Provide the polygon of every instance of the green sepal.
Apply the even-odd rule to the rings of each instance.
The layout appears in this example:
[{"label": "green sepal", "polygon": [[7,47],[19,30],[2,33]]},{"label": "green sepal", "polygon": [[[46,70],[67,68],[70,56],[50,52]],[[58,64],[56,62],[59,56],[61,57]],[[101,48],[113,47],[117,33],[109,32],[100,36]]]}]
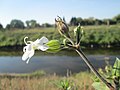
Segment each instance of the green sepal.
[{"label": "green sepal", "polygon": [[47,43],[45,44],[50,48],[46,50],[46,52],[55,53],[61,50],[61,45],[59,41],[57,40],[51,40]]}]

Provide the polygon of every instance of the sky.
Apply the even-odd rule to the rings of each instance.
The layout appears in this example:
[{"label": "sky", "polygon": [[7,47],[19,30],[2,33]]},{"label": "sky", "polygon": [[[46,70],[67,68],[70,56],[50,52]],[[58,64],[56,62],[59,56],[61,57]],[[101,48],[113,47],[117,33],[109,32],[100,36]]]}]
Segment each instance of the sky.
[{"label": "sky", "polygon": [[9,24],[12,19],[18,19],[23,21],[24,23],[26,20],[30,20],[33,19],[37,21],[37,22],[41,24],[44,23],[48,22],[46,23],[54,24],[54,20],[57,16],[58,14],[61,17],[65,17],[66,21],[69,22],[72,17],[80,17],[84,18],[93,17],[100,19],[108,18],[112,18],[117,15],[120,14],[120,0],[0,0],[0,22],[5,28],[6,24]]}]

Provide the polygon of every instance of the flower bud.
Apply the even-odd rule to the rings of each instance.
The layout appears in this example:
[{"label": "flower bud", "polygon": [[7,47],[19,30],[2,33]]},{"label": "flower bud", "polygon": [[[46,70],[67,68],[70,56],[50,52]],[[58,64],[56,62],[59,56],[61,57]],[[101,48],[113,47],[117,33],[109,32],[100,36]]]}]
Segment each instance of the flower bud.
[{"label": "flower bud", "polygon": [[74,30],[74,35],[76,38],[77,45],[79,43],[83,34],[83,27],[79,26],[81,25],[79,23],[78,28],[77,26]]},{"label": "flower bud", "polygon": [[57,27],[60,34],[63,35],[68,36],[66,37],[70,38],[69,31],[69,29],[66,23],[58,16],[58,19],[55,19],[55,23]]}]

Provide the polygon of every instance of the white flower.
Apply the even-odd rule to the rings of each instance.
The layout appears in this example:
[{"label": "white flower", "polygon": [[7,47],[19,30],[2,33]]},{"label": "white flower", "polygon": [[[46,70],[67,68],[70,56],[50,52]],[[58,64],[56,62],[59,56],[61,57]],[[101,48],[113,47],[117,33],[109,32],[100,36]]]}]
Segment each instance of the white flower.
[{"label": "white flower", "polygon": [[27,65],[29,61],[32,56],[33,56],[36,49],[44,51],[46,51],[49,47],[45,45],[49,40],[45,37],[44,36],[40,39],[37,39],[37,40],[33,42],[34,41],[27,41],[26,43],[26,39],[29,37],[25,37],[24,40],[24,41],[26,45],[23,49],[24,55],[23,53],[22,60],[25,61],[26,61]]}]

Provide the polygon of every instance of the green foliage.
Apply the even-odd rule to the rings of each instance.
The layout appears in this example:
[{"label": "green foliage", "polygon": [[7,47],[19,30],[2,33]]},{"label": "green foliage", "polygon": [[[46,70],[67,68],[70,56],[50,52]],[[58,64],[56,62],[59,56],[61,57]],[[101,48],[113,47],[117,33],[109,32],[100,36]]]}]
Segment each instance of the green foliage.
[{"label": "green foliage", "polygon": [[[0,46],[14,46],[19,45],[20,46],[24,45],[24,41],[23,43],[24,37],[27,37],[25,36],[32,37],[29,39],[33,41],[37,39],[35,38],[41,38],[43,36],[47,36],[47,38],[52,39],[53,36],[52,36],[54,32],[53,33],[53,28],[48,28],[46,29],[32,29],[26,30],[28,29],[24,30],[19,29],[17,30],[11,30],[13,31],[9,30],[2,32],[0,32]],[[52,34],[49,34],[50,33]]]},{"label": "green foliage", "polygon": [[112,75],[116,77],[120,77],[120,59],[118,58],[116,58],[116,60],[113,66],[112,73]]},{"label": "green foliage", "polygon": [[81,43],[90,45],[90,44],[94,46],[104,47],[113,46],[119,46],[120,44],[119,45],[120,39],[119,41],[120,35],[118,37],[118,33],[120,33],[120,32],[119,28],[120,29],[117,25],[116,27],[112,26],[108,27],[102,26],[101,27],[91,28],[86,28],[84,29],[84,33]]},{"label": "green foliage", "polygon": [[119,14],[113,18],[117,23],[120,23],[120,14]]},{"label": "green foliage", "polygon": [[96,89],[94,90],[109,90],[109,88],[104,84],[100,82],[95,82],[91,85]]},{"label": "green foliage", "polygon": [[65,79],[57,81],[56,80],[55,85],[62,90],[78,90],[76,86],[73,84],[75,83],[69,80],[64,78]]},{"label": "green foliage", "polygon": [[[108,83],[112,83],[111,84],[116,86],[117,89],[115,90],[120,90],[120,59],[118,58],[116,58],[116,60],[113,66],[113,67],[112,69],[111,65],[108,65],[106,66],[104,72],[101,68],[99,71],[100,74],[110,82]],[[109,90],[107,86],[103,83],[96,77],[94,79],[94,83],[92,85],[95,89],[96,90]]]},{"label": "green foliage", "polygon": [[47,75],[46,74],[46,72],[41,70],[39,70],[34,72],[33,72],[29,74],[22,74],[30,77],[39,77]]},{"label": "green foliage", "polygon": [[[110,45],[112,47],[120,46],[120,26],[118,25],[114,25],[112,26],[108,26],[110,27],[104,26],[85,26],[84,29],[83,38],[81,40],[81,45],[84,45],[86,47],[90,47],[92,44],[95,48],[96,46],[99,47],[108,47]],[[37,39],[35,38],[41,38],[39,37],[45,36],[49,39],[59,39],[61,43],[63,40],[63,39],[60,35],[55,29],[51,27],[52,28],[47,28],[31,29],[27,29],[21,30],[23,29],[15,30],[9,31],[11,30],[0,31],[0,46],[11,46],[20,45],[24,45],[24,44],[23,40],[25,36],[31,37],[30,39],[33,41]],[[70,27],[70,35],[72,39],[74,38],[74,36],[73,31],[74,27]],[[77,40],[75,39],[74,39],[75,42]]]}]

